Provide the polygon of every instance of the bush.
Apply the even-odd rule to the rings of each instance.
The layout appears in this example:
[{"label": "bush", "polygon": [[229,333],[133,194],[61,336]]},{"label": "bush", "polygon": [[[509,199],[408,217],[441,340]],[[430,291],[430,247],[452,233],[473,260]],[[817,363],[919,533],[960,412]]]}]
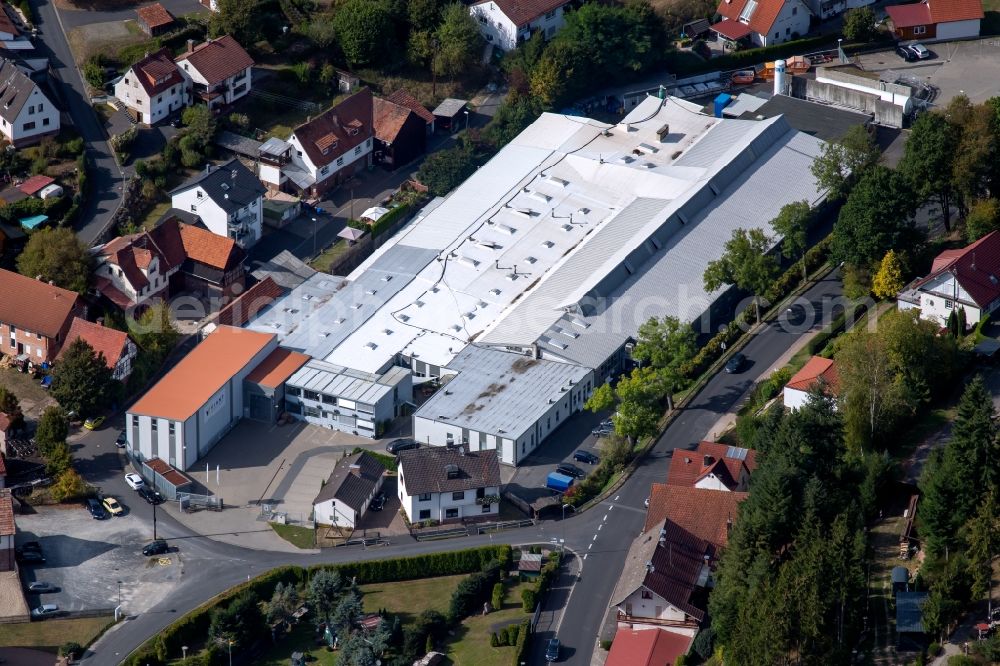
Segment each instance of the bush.
[{"label": "bush", "polygon": [[84,64],[83,69],[83,76],[87,83],[91,86],[99,89],[103,88],[105,78],[104,73],[106,64],[106,60],[102,55],[98,54],[90,57]]},{"label": "bush", "polygon": [[522,602],[522,607],[525,613],[530,613],[534,612],[537,594],[535,590],[529,589],[524,589],[521,594]]},{"label": "bush", "polygon": [[352,451],[352,455],[357,453],[366,452],[371,456],[378,460],[386,469],[394,471],[398,469],[398,459],[394,456],[357,447]]},{"label": "bush", "polygon": [[941,649],[941,645],[936,642],[932,642],[928,647],[927,654],[932,657],[936,657],[940,653]]},{"label": "bush", "polygon": [[510,643],[509,627],[503,627],[499,632],[498,638],[498,642],[500,646],[508,646],[512,643]]},{"label": "bush", "polygon": [[470,575],[459,583],[452,596],[449,609],[449,619],[452,623],[456,623],[469,616],[478,612],[489,596],[499,579],[499,565],[489,567],[483,571]]},{"label": "bush", "polygon": [[520,626],[515,624],[516,625],[509,625],[506,629],[508,633],[508,644],[513,646],[517,644],[519,637],[520,630]]},{"label": "bush", "polygon": [[496,632],[492,632],[490,639],[490,645],[495,648],[500,646],[499,640]]},{"label": "bush", "polygon": [[503,607],[504,587],[502,583],[496,583],[493,589],[491,603],[493,610],[499,610]]},{"label": "bush", "polygon": [[83,647],[78,643],[72,641],[63,644],[59,649],[59,655],[69,658],[72,661],[82,656],[83,651]]},{"label": "bush", "polygon": [[513,666],[517,666],[527,662],[527,655],[530,642],[530,623],[526,620],[521,622],[517,637],[517,642],[511,663]]},{"label": "bush", "polygon": [[948,666],[977,666],[976,660],[971,657],[964,655],[954,655],[949,657],[947,662]]},{"label": "bush", "polygon": [[604,639],[600,641],[600,648],[605,651],[610,651],[613,641]]}]

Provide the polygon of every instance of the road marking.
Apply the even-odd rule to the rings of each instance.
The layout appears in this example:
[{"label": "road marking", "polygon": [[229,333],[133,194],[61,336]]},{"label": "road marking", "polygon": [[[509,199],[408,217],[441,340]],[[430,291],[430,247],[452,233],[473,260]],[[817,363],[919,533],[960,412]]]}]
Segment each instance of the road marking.
[{"label": "road marking", "polygon": [[585,553],[582,559],[585,560],[586,560],[588,555],[589,554]]},{"label": "road marking", "polygon": [[618,500],[620,496],[621,495],[617,495],[616,497],[615,495],[614,501],[618,501]]},{"label": "road marking", "polygon": [[594,543],[592,543],[588,545],[588,551],[592,548],[593,544]]},{"label": "road marking", "polygon": [[601,525],[600,523],[597,529],[598,529],[599,532],[602,528],[603,526],[603,522]]},{"label": "road marking", "polygon": [[592,541],[596,541],[596,539],[598,535],[596,534],[595,534],[592,539]]},{"label": "road marking", "polygon": [[606,521],[608,517],[608,514],[607,514],[603,517],[602,521]]}]

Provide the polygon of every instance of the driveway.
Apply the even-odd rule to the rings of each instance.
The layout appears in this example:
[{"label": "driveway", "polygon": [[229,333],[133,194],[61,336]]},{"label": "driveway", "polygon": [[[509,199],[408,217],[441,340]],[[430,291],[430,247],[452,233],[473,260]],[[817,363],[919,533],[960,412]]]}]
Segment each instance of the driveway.
[{"label": "driveway", "polygon": [[57,12],[52,0],[30,0],[42,35],[35,41],[36,55],[49,58],[54,85],[59,90],[58,103],[61,108],[68,111],[75,129],[86,142],[90,170],[89,191],[83,213],[74,227],[80,239],[89,245],[96,243],[109,224],[120,203],[123,178],[119,167],[113,156],[100,120],[90,103],[88,91],[77,69]]},{"label": "driveway", "polygon": [[[80,8],[76,8],[66,0],[58,0],[58,10],[64,26],[68,30],[82,26],[96,23],[136,19],[136,8],[152,3],[146,2],[137,2],[126,9],[100,9],[102,2],[79,2]],[[161,4],[176,17],[194,13],[207,12],[208,10],[196,0],[159,0]]]}]

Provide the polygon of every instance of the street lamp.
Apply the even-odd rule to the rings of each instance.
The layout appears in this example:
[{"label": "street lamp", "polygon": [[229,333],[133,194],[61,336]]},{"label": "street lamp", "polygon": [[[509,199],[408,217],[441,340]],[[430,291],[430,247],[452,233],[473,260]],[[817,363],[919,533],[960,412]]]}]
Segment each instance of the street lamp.
[{"label": "street lamp", "polygon": [[227,639],[228,650],[229,662],[229,666],[232,666],[232,661],[231,648],[234,642],[232,639]]},{"label": "street lamp", "polygon": [[470,111],[466,110],[464,112],[466,121],[465,128],[467,130],[468,130],[469,124],[469,112]]},{"label": "street lamp", "polygon": [[315,216],[311,218],[313,223],[314,231],[314,241],[313,254],[315,257],[317,250],[317,219]]},{"label": "street lamp", "polygon": [[118,589],[118,605],[120,608],[121,604],[121,587],[123,582],[120,580],[117,581]]},{"label": "street lamp", "polygon": [[189,648],[185,645],[183,645],[182,648],[183,660],[186,665],[187,652]]}]

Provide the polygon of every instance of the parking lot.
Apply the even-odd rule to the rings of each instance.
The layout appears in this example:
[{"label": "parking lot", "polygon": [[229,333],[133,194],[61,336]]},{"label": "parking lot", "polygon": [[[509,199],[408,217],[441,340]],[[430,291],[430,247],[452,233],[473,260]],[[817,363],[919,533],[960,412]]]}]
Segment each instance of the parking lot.
[{"label": "parking lot", "polygon": [[[33,540],[40,543],[46,562],[39,565],[22,565],[23,582],[43,581],[58,586],[59,592],[40,595],[28,595],[28,605],[33,608],[42,603],[55,603],[62,612],[114,608],[118,602],[118,581],[121,581],[121,602],[127,614],[144,612],[169,595],[182,575],[181,555],[177,551],[161,558],[145,558],[140,549],[151,540],[150,529],[128,511],[124,516],[95,521],[83,506],[62,507],[37,507],[34,513],[17,516],[17,545]],[[140,499],[132,496],[123,496],[118,499],[126,507]]]}]

